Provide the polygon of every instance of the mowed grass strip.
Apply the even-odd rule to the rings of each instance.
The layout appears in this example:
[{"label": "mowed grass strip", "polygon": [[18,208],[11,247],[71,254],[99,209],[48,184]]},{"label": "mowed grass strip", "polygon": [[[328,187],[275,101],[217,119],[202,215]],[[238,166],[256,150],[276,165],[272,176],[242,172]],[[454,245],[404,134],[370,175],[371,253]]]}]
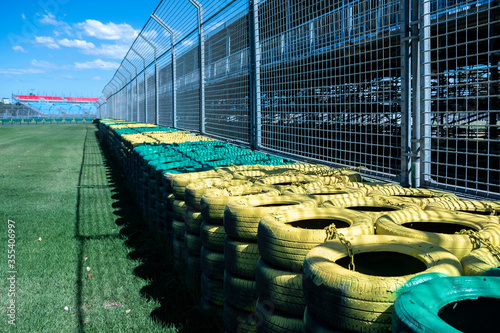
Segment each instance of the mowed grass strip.
[{"label": "mowed grass strip", "polygon": [[[178,331],[165,323],[159,323],[152,314],[162,306],[158,300],[141,296],[150,283],[133,272],[142,263],[130,257],[131,253],[119,222],[125,218],[119,208],[121,200],[110,175],[111,170],[100,147],[95,125],[75,125],[0,126],[0,251],[0,267],[1,277],[4,282],[10,269],[7,263],[8,220],[15,221],[15,297],[8,297],[7,283],[0,283],[0,332],[153,332]],[[8,322],[7,307],[13,298],[16,306],[15,329]]]}]

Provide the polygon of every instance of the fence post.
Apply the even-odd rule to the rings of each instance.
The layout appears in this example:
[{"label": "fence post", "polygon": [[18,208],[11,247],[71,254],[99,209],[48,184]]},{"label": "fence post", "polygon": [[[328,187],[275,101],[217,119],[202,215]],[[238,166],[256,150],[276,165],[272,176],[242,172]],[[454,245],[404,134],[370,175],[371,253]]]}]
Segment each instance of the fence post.
[{"label": "fence post", "polygon": [[250,54],[249,72],[250,80],[250,96],[249,100],[250,122],[250,143],[251,149],[258,149],[261,144],[261,105],[260,100],[261,96],[260,92],[260,46],[259,39],[258,16],[258,6],[259,0],[249,0],[249,32]]},{"label": "fence post", "polygon": [[176,58],[174,42],[175,42],[173,30],[159,17],[154,13],[150,16],[171,35],[171,44],[172,66],[172,97],[173,109],[172,107],[173,113],[173,127],[175,128],[177,127],[177,123],[176,100]]},{"label": "fence post", "polygon": [[129,49],[132,51],[140,58],[141,58],[143,62],[144,82],[144,99],[145,119],[144,123],[145,122],[147,123],[147,82],[146,67],[146,63],[145,59],[140,53],[135,50],[133,46]]},{"label": "fence post", "polygon": [[410,185],[410,173],[412,160],[411,125],[411,59],[410,46],[411,42],[409,25],[410,27],[410,7],[409,1],[400,1],[402,21],[400,22],[401,30],[401,99],[401,170],[400,181],[401,185],[406,186]]},{"label": "fence post", "polygon": [[196,0],[189,0],[190,3],[194,5],[197,9],[198,19],[199,48],[199,54],[198,58],[199,64],[199,78],[200,82],[199,91],[200,119],[199,129],[201,134],[205,132],[205,84],[204,55],[204,41],[202,21],[202,7],[200,3]]},{"label": "fence post", "polygon": [[420,30],[420,66],[421,70],[420,77],[420,86],[418,89],[421,95],[419,100],[415,101],[421,105],[420,106],[421,130],[420,155],[421,159],[420,166],[420,184],[425,185],[428,181],[430,177],[431,151],[431,39],[431,28],[430,0],[423,0],[420,8],[421,12],[419,14],[421,23]]},{"label": "fence post", "polygon": [[419,0],[411,0],[409,28],[411,72],[409,77],[411,81],[411,103],[410,107],[412,120],[410,126],[411,136],[411,150],[410,159],[411,163],[410,184],[414,189],[420,187],[420,177],[421,171],[420,167],[421,159],[421,89],[421,74],[419,28]]}]

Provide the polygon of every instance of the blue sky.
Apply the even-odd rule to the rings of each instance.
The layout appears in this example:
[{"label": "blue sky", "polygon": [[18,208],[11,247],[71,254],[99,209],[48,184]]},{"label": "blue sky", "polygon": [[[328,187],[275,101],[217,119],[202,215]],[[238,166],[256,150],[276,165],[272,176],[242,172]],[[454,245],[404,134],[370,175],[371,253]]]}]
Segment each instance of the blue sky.
[{"label": "blue sky", "polygon": [[130,46],[160,1],[156,0],[122,0],[118,1],[100,0],[16,0],[2,6],[2,18],[0,22],[0,98],[9,97],[13,94],[30,94],[82,97],[100,97],[104,86],[110,80]]}]

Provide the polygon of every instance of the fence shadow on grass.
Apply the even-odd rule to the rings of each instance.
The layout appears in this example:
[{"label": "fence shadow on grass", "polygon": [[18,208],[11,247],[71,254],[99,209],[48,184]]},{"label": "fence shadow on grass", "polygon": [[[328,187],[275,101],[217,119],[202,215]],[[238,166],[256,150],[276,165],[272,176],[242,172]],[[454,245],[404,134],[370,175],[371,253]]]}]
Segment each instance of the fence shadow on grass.
[{"label": "fence shadow on grass", "polygon": [[116,201],[113,205],[115,215],[119,216],[115,223],[121,228],[120,235],[130,249],[129,258],[140,263],[132,273],[150,283],[141,289],[141,295],[145,298],[159,302],[160,306],[150,314],[153,320],[167,327],[174,325],[182,332],[222,332],[222,321],[204,312],[200,309],[200,297],[199,292],[189,290],[184,282],[184,277],[174,268],[171,249],[167,248],[165,241],[151,229],[141,215],[139,207],[128,185],[128,181],[110,148],[96,131],[97,138],[104,153],[105,164],[109,166],[108,179],[113,184],[116,190],[112,197]]}]

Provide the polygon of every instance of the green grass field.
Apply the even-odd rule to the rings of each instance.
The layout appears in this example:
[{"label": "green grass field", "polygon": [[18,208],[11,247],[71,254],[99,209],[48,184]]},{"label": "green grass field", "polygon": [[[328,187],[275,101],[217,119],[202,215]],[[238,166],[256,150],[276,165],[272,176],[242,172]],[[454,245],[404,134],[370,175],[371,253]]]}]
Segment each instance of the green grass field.
[{"label": "green grass field", "polygon": [[[198,307],[199,296],[188,292],[172,268],[169,253],[155,235],[146,230],[130,193],[126,191],[124,178],[100,144],[97,129],[93,124],[81,125],[0,126],[0,256],[0,269],[2,281],[15,274],[15,296],[9,290],[10,283],[0,283],[0,332],[131,332],[220,331],[220,323],[205,316]],[[15,300],[15,327],[9,323],[8,307]],[[15,233],[15,244],[9,247],[9,219]],[[8,262],[8,250],[15,250],[15,262]]]}]

